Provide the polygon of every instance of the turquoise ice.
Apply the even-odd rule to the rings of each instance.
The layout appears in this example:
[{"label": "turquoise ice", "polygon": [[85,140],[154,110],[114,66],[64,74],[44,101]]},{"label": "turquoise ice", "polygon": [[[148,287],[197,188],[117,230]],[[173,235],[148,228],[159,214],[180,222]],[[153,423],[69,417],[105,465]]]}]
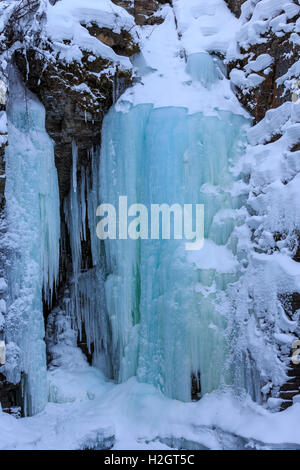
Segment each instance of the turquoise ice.
[{"label": "turquoise ice", "polygon": [[16,72],[12,68],[10,77],[14,84],[10,92],[8,107],[8,145],[6,153],[6,206],[8,237],[7,245],[10,255],[7,272],[9,290],[8,297],[8,313],[6,321],[6,343],[16,343],[20,350],[20,361],[13,370],[8,371],[8,380],[16,382],[20,379],[19,374],[22,369],[22,391],[24,398],[24,410],[26,415],[35,414],[43,409],[48,398],[46,371],[46,353],[42,298],[43,290],[46,298],[50,299],[57,280],[59,263],[60,218],[57,173],[54,161],[54,146],[45,129],[45,109],[34,95],[24,88]]}]

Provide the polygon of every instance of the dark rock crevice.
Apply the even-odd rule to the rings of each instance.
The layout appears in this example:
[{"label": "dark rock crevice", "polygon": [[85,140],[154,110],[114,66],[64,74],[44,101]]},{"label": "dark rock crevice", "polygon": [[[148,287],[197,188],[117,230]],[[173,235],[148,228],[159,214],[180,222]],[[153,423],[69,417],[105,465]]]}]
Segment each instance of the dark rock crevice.
[{"label": "dark rock crevice", "polygon": [[234,14],[238,19],[241,15],[241,8],[243,4],[246,0],[225,0],[229,8]]}]

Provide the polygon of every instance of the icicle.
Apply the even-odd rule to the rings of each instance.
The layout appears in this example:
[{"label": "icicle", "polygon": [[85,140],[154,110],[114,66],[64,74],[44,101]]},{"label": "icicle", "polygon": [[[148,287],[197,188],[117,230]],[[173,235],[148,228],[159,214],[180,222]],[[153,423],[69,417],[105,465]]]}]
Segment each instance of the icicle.
[{"label": "icicle", "polygon": [[53,143],[45,129],[45,111],[43,106],[31,92],[26,91],[17,71],[11,68],[10,73],[10,81],[13,85],[10,90],[8,106],[8,127],[9,144],[6,151],[6,187],[5,191],[9,241],[7,247],[10,253],[10,262],[7,268],[7,275],[9,288],[8,297],[8,319],[6,333],[7,342],[16,344],[20,350],[21,358],[18,371],[14,371],[16,381],[18,373],[23,372],[23,389],[26,414],[34,414],[42,410],[47,401],[46,357],[44,338],[44,326],[42,296],[42,290],[49,301],[57,279],[59,267],[59,249],[60,227],[59,195]]},{"label": "icicle", "polygon": [[77,146],[74,140],[72,142],[72,181],[73,191],[76,192],[77,190],[77,165],[78,151]]}]

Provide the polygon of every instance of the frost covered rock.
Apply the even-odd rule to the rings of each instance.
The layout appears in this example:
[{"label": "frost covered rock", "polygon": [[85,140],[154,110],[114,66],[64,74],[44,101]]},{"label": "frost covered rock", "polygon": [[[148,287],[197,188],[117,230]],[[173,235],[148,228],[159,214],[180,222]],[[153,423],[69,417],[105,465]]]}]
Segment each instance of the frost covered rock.
[{"label": "frost covered rock", "polygon": [[129,55],[138,50],[134,19],[122,8],[113,4],[110,0],[98,2],[91,0],[87,2],[63,0],[51,4],[44,0],[31,2],[23,1],[13,2],[9,8],[2,7],[7,19],[3,24],[2,47],[2,64],[8,64],[13,56],[19,70],[28,88],[38,95],[46,109],[46,129],[56,144],[56,158],[59,175],[60,194],[62,198],[68,193],[69,175],[68,166],[71,161],[71,142],[76,137],[79,149],[79,160],[86,164],[90,148],[100,143],[100,132],[103,115],[114,101],[131,82],[132,68],[130,60],[122,54]]},{"label": "frost covered rock", "polygon": [[0,369],[0,373],[5,375],[7,381],[14,384],[18,384],[21,379],[21,352],[18,346],[15,343],[11,342],[6,345],[6,361],[4,365]]},{"label": "frost covered rock", "polygon": [[2,294],[6,292],[7,290],[7,284],[4,278],[0,278],[0,294]]}]

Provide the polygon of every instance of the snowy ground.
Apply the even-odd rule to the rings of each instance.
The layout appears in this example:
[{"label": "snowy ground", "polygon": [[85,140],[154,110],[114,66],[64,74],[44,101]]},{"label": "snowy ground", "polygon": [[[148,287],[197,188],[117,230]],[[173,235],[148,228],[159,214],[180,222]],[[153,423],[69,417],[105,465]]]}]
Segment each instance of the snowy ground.
[{"label": "snowy ground", "polygon": [[133,378],[127,382],[119,385],[107,382],[99,371],[89,366],[83,359],[73,370],[69,368],[57,368],[49,372],[50,402],[43,412],[31,418],[17,419],[0,411],[0,449],[60,449],[109,448],[125,450],[150,449],[168,449],[167,444],[174,448],[196,449],[251,448],[300,448],[300,435],[297,431],[300,418],[300,402],[282,413],[272,413],[252,402],[248,397],[236,398],[230,390],[206,395],[200,402],[184,403],[166,398],[152,386],[139,383]]},{"label": "snowy ground", "polygon": [[[78,351],[78,360],[48,371],[49,402],[45,410],[34,417],[19,420],[0,411],[0,449],[78,449],[89,448],[140,449],[187,448],[232,449],[248,448],[300,448],[300,434],[298,430],[300,417],[300,401],[282,413],[273,413],[253,402],[248,396],[238,397],[229,389],[205,395],[198,403],[184,403],[167,398],[151,385],[139,383],[133,378],[119,385],[106,381],[100,371],[88,366]],[[226,9],[223,0],[192,0],[190,10],[182,7],[184,0],[174,0],[174,9],[179,27],[177,32],[173,12],[168,6],[164,7],[166,20],[159,28],[145,27],[140,31],[142,54],[134,65],[138,68],[141,81],[134,89],[127,90],[118,106],[124,111],[127,104],[152,103],[156,106],[186,106],[191,113],[201,111],[207,115],[216,114],[216,107],[236,113],[246,115],[232,92],[230,82],[225,77],[214,84],[214,93],[209,95],[202,81],[193,79],[193,73],[198,74],[191,65],[190,75],[185,66],[185,55],[202,54],[209,66],[207,52],[214,50],[226,55],[234,55],[234,37],[241,25]],[[249,132],[249,143],[256,147],[257,169],[254,173],[254,186],[264,184],[264,174],[268,183],[279,180],[283,153],[281,146],[300,129],[295,124],[299,106],[288,104],[276,112],[269,112],[265,120]],[[49,27],[59,50],[63,41],[73,30],[73,24],[82,19],[82,10],[75,8],[68,28],[64,21],[65,15],[70,16],[68,8],[72,2],[64,1],[49,9]],[[71,56],[65,59],[81,58],[75,43],[87,40],[88,36],[84,28],[77,24]],[[298,180],[288,168],[286,179],[292,184],[281,184],[282,193],[276,190],[276,194],[288,194],[294,200],[294,186]],[[109,48],[89,37],[91,51],[117,60]],[[273,136],[279,130],[287,133],[270,148],[260,148],[261,136]],[[263,0],[262,4],[269,16],[275,15],[282,0]],[[116,8],[110,15],[120,12],[116,26],[130,28],[130,18],[124,11]],[[84,20],[88,22],[94,18],[93,1],[89,0]],[[263,337],[257,355],[266,362],[265,337]],[[289,204],[277,204],[266,196],[265,206],[284,208]],[[286,260],[284,264],[298,283],[299,275]],[[102,2],[105,14],[101,16],[110,25],[111,18],[105,8],[111,2]],[[242,31],[246,41],[251,40],[249,26]],[[57,11],[62,15],[55,28],[51,28]],[[249,153],[244,164],[251,166],[249,160],[253,161],[253,153]],[[196,30],[201,32],[198,45],[194,40]],[[253,17],[258,21],[262,20],[260,11]],[[254,271],[248,284],[252,283],[258,271]],[[270,129],[270,120],[279,127]],[[282,262],[282,255],[278,255],[274,261]],[[124,58],[123,66],[129,66],[129,60]],[[282,219],[280,214],[267,220]],[[272,284],[269,292],[278,293]],[[295,173],[299,169],[295,158]],[[269,159],[274,163],[271,170]],[[267,119],[272,113],[274,119]],[[236,79],[242,80],[239,74]]]}]

